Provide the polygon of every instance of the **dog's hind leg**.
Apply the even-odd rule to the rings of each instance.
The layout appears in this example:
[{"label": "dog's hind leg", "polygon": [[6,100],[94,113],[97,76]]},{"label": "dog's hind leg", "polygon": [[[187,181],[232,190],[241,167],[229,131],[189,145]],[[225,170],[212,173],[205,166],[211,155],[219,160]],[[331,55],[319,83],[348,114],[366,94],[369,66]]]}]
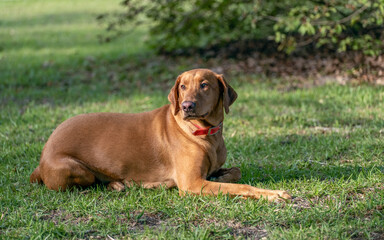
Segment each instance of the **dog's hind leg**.
[{"label": "dog's hind leg", "polygon": [[239,168],[235,167],[231,168],[221,168],[217,171],[211,174],[207,179],[211,181],[227,183],[233,183],[238,182],[241,178],[241,172]]},{"label": "dog's hind leg", "polygon": [[82,164],[73,158],[69,156],[66,156],[55,159],[51,159],[48,161],[43,161],[40,165],[40,171],[42,179],[45,185],[50,189],[58,191],[63,191],[73,186],[79,186],[86,187],[91,185],[95,182],[96,178],[94,174],[87,168]]},{"label": "dog's hind leg", "polygon": [[117,181],[113,181],[108,184],[108,188],[109,190],[122,191],[125,189],[125,185],[121,182]]}]

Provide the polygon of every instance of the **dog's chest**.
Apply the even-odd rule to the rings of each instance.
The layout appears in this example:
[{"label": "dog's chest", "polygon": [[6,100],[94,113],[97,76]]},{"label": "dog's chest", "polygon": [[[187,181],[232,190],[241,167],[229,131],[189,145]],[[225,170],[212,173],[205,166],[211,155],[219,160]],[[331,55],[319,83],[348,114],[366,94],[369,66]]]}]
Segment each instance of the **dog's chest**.
[{"label": "dog's chest", "polygon": [[211,144],[207,152],[207,158],[209,159],[210,165],[209,169],[208,174],[209,175],[221,168],[221,166],[225,163],[226,157],[226,150],[224,144],[219,141],[218,141],[213,144]]}]

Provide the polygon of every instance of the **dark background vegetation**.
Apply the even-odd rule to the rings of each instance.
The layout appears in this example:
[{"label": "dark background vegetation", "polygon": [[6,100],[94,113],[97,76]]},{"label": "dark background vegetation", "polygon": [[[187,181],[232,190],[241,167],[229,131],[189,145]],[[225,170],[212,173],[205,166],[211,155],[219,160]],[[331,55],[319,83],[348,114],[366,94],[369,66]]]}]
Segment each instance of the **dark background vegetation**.
[{"label": "dark background vegetation", "polygon": [[219,58],[223,59],[234,58],[240,60],[242,70],[259,73],[272,74],[279,76],[300,75],[304,77],[324,75],[336,75],[342,83],[350,79],[384,84],[384,61],[383,57],[384,41],[384,0],[353,0],[349,1],[337,0],[264,1],[260,0],[233,1],[223,0],[166,0],[154,1],[126,0],[121,2],[124,12],[117,14],[102,14],[98,18],[107,25],[108,33],[100,37],[105,41],[110,41],[121,34],[127,33],[134,27],[144,25],[149,27],[150,37],[147,42],[154,49],[159,53],[174,56],[180,55],[187,56],[196,55],[206,58]]}]

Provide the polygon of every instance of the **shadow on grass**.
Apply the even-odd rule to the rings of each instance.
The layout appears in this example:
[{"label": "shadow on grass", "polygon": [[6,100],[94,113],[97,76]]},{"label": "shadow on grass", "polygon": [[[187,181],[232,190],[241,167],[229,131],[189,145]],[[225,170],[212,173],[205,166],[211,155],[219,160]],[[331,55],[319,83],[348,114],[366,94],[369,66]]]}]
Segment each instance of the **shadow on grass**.
[{"label": "shadow on grass", "polygon": [[0,86],[0,90],[5,93],[0,98],[0,105],[5,106],[9,104],[21,107],[29,103],[33,103],[34,105],[47,104],[54,106],[63,106],[73,104],[79,104],[93,102],[100,102],[105,101],[110,98],[128,98],[135,94],[142,94],[150,96],[154,94],[161,94],[166,98],[180,71],[184,67],[176,66],[167,60],[157,57],[146,59],[142,55],[134,56],[123,55],[111,60],[101,59],[97,59],[93,57],[85,57],[77,58],[72,61],[79,63],[74,66],[70,63],[52,63],[46,62],[47,66],[42,65],[31,68],[27,68],[22,72],[9,77],[16,80],[11,80]]},{"label": "shadow on grass", "polygon": [[293,134],[270,137],[261,136],[256,138],[244,137],[236,137],[230,141],[227,140],[227,147],[229,154],[227,165],[236,166],[240,165],[242,172],[242,183],[250,183],[253,185],[259,182],[268,183],[295,180],[307,180],[312,179],[318,181],[333,181],[350,179],[355,180],[363,176],[367,176],[373,173],[379,172],[384,175],[384,166],[382,160],[384,154],[383,150],[384,143],[375,141],[375,139],[367,138],[361,132],[347,134],[331,133],[332,134],[316,133],[301,135]]},{"label": "shadow on grass", "polygon": [[[356,87],[350,86],[327,85],[310,89],[300,89],[286,93],[275,90],[271,90],[265,91],[256,89],[256,93],[244,99],[240,94],[239,101],[234,104],[237,106],[238,115],[232,117],[239,119],[244,119],[250,122],[257,122],[262,123],[261,118],[263,121],[266,116],[272,119],[268,127],[274,126],[279,127],[292,127],[301,126],[304,128],[317,126],[326,127],[360,127],[367,126],[380,128],[384,128],[384,123],[380,116],[380,111],[382,104],[382,92],[383,88],[379,87],[361,86]],[[249,96],[251,89],[244,92]]]}]

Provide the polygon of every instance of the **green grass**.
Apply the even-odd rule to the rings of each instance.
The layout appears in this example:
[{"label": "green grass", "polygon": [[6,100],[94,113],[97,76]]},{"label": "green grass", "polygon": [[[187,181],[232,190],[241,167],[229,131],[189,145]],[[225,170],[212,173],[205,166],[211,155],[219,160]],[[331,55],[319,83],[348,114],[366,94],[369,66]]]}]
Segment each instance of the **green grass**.
[{"label": "green grass", "polygon": [[193,67],[205,67],[210,65],[203,61],[197,64],[190,60],[170,60],[155,56],[141,41],[147,36],[145,30],[138,29],[130,35],[108,44],[99,44],[97,37],[103,30],[94,20],[97,14],[118,9],[117,1],[32,1],[0,1],[0,205],[0,239],[72,239],[111,238],[214,239],[253,238],[286,239],[384,239],[384,139],[384,88],[363,85],[359,86],[330,85],[284,92],[275,83],[280,80],[240,75],[230,80],[239,95],[225,121],[225,135],[228,151],[227,166],[240,166],[243,174],[241,182],[263,188],[287,190],[296,197],[291,203],[269,203],[264,201],[233,199],[226,196],[212,197],[189,196],[180,198],[177,190],[147,190],[135,187],[123,192],[110,192],[104,186],[63,192],[49,191],[43,186],[29,184],[29,175],[37,165],[43,145],[54,128],[65,119],[80,113],[101,111],[120,112],[141,112],[159,107],[167,103],[167,94],[178,74]]}]

